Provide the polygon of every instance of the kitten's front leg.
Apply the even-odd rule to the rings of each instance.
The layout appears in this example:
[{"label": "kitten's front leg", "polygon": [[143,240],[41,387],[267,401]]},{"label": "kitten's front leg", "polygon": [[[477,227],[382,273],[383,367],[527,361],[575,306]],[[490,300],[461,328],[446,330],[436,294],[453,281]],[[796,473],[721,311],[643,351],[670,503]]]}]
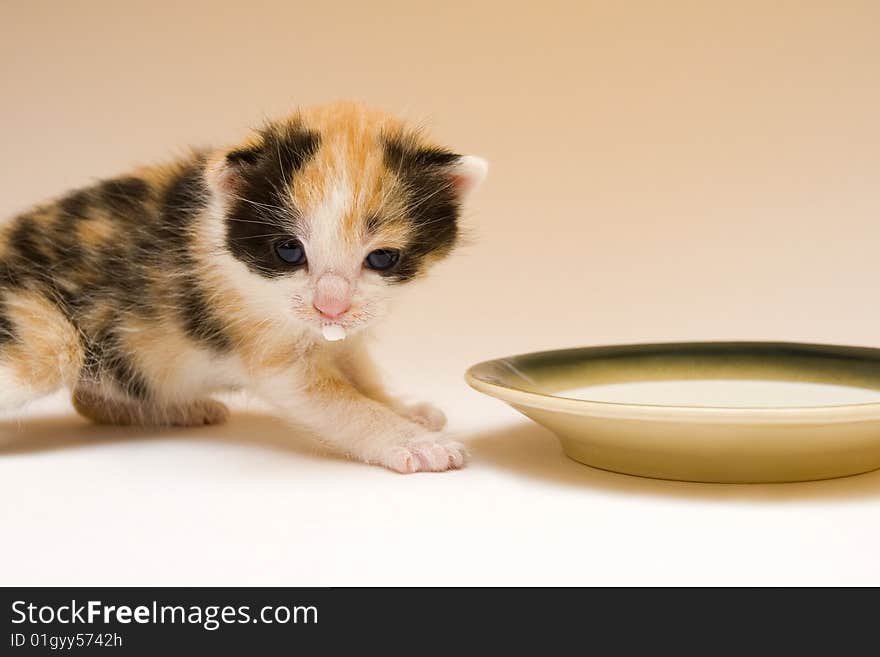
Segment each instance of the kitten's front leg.
[{"label": "kitten's front leg", "polygon": [[371,357],[362,339],[358,336],[348,344],[339,359],[339,366],[344,375],[363,395],[388,406],[398,414],[421,425],[430,431],[440,431],[446,427],[447,419],[442,410],[428,402],[409,402],[395,398],[388,393],[384,385],[381,373]]},{"label": "kitten's front leg", "polygon": [[462,445],[447,439],[441,434],[426,431],[425,427],[401,416],[389,407],[362,394],[344,377],[330,371],[310,371],[306,381],[296,381],[292,375],[271,378],[260,386],[260,393],[292,419],[304,423],[317,431],[328,444],[364,462],[382,465],[398,472],[409,473],[420,471],[442,471],[463,467],[465,451]]}]

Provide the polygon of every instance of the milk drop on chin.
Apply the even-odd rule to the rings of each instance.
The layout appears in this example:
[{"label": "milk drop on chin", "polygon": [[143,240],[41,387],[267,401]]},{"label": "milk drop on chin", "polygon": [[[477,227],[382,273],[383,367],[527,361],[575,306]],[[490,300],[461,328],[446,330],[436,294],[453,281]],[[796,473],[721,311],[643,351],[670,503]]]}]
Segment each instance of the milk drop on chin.
[{"label": "milk drop on chin", "polygon": [[338,324],[324,324],[322,327],[322,333],[325,340],[330,341],[338,341],[346,339],[346,331],[344,327]]}]

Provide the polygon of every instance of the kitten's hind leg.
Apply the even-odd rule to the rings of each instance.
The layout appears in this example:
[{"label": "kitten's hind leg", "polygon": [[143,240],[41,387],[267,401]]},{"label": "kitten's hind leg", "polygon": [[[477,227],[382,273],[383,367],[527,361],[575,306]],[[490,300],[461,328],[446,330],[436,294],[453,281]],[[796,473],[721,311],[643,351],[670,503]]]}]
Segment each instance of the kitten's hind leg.
[{"label": "kitten's hind leg", "polygon": [[80,384],[75,389],[71,400],[78,413],[98,424],[132,426],[171,427],[190,427],[221,424],[227,421],[229,414],[228,408],[221,402],[207,398],[180,404],[169,404],[157,405],[134,400],[114,398],[100,393],[87,384]]},{"label": "kitten's hind leg", "polygon": [[30,401],[49,394],[77,379],[83,360],[83,352],[77,330],[55,305],[36,292],[24,290],[0,291],[0,411],[15,410]]}]

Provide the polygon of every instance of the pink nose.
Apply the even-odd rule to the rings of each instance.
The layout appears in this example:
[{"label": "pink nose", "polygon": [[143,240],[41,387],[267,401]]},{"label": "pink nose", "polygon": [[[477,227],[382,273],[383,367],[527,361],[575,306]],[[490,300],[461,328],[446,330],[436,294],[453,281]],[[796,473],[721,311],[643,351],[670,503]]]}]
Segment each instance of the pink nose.
[{"label": "pink nose", "polygon": [[351,307],[350,294],[350,287],[348,281],[339,275],[330,273],[322,275],[317,283],[313,303],[314,307],[327,319],[335,320],[342,316]]},{"label": "pink nose", "polygon": [[314,303],[315,308],[327,319],[337,319],[343,315],[350,307],[350,303],[348,301],[339,299],[327,299],[319,301],[316,299]]}]

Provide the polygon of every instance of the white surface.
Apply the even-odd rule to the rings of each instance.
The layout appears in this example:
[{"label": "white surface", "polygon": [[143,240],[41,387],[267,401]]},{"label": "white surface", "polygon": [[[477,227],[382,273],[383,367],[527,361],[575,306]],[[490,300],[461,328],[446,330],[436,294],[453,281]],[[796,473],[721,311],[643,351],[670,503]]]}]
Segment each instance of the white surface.
[{"label": "white surface", "polygon": [[[824,482],[776,485],[704,485],[640,479],[591,469],[566,459],[552,436],[501,404],[467,389],[454,373],[440,374],[438,382],[424,392],[449,411],[454,428],[472,449],[471,465],[459,472],[405,476],[324,455],[282,423],[251,411],[240,412],[227,427],[161,433],[93,427],[68,414],[63,398],[32,407],[33,418],[0,423],[0,520],[3,530],[2,584],[302,585],[413,584],[880,584],[880,473]],[[429,365],[419,375],[400,373],[403,380],[439,370]]]},{"label": "white surface", "polygon": [[670,406],[754,408],[761,407],[800,407],[876,403],[880,402],[880,391],[852,386],[784,381],[736,380],[687,380],[645,381],[596,385],[557,392],[556,396],[602,402]]}]

